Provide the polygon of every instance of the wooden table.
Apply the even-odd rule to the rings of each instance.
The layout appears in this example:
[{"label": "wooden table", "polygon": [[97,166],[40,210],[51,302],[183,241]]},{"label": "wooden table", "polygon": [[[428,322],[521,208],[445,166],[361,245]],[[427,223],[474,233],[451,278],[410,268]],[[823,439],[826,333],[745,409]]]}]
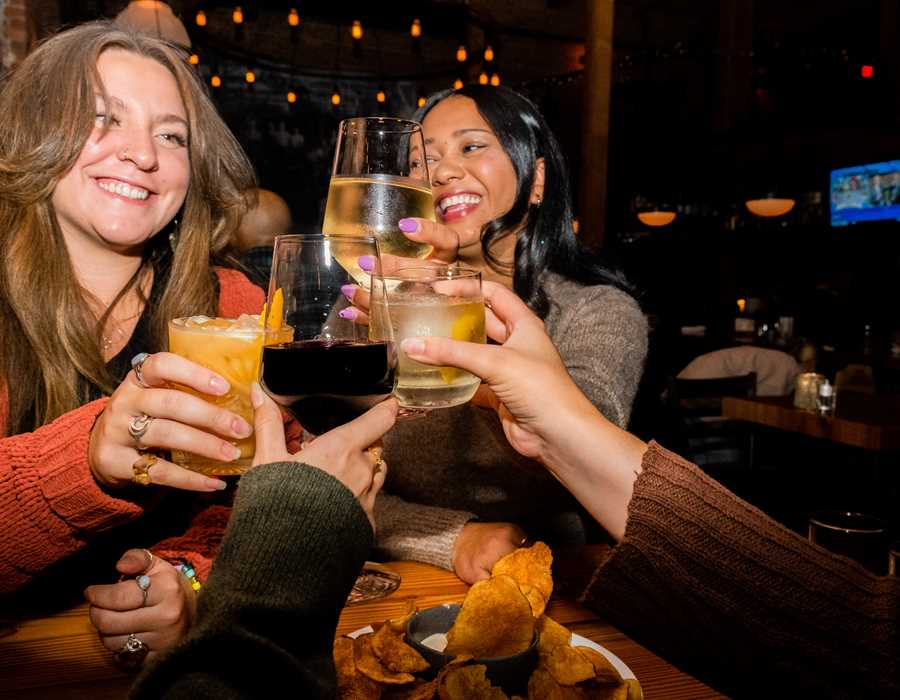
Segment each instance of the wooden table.
[{"label": "wooden table", "polygon": [[[83,700],[119,700],[126,695],[131,680],[111,663],[109,653],[100,644],[88,618],[86,605],[82,604],[51,616],[27,620],[19,623],[16,631],[0,638],[0,700]],[[601,644],[620,657],[633,671],[641,683],[647,700],[699,700],[725,697],[673,667],[569,599],[561,598],[550,603],[549,614],[574,632]],[[421,609],[448,602],[461,602],[468,587],[451,573],[429,565],[409,562],[395,562],[389,566],[402,576],[401,587],[388,598],[344,608],[337,631],[342,634],[361,628],[370,623],[401,616],[413,608]]]},{"label": "wooden table", "polygon": [[900,450],[900,397],[871,395],[852,392],[838,393],[835,416],[828,418],[823,418],[812,412],[794,408],[792,397],[727,397],[722,399],[722,414],[729,418],[746,421],[786,431],[799,433],[877,452]]}]

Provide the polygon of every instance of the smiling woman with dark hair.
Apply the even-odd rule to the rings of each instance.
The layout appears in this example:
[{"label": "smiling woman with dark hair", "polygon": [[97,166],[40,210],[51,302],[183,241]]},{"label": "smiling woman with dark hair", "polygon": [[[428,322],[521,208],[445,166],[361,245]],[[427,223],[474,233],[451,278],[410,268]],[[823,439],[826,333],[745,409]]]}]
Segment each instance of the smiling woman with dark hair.
[{"label": "smiling woman with dark hair", "polygon": [[[398,225],[412,239],[433,244],[436,258],[480,269],[484,276],[514,289],[541,318],[576,382],[608,419],[625,427],[643,368],[647,342],[646,322],[623,275],[581,246],[573,230],[568,175],[558,144],[535,105],[510,89],[470,86],[457,91],[433,95],[416,116],[422,121],[437,222],[405,218]],[[380,546],[393,558],[413,558],[450,568],[469,582],[485,577],[496,560],[518,545],[526,534],[557,542],[580,542],[586,537],[573,500],[551,477],[509,447],[495,416],[470,405],[434,412],[424,421],[400,423],[385,440],[392,467],[384,493],[377,503]]]}]

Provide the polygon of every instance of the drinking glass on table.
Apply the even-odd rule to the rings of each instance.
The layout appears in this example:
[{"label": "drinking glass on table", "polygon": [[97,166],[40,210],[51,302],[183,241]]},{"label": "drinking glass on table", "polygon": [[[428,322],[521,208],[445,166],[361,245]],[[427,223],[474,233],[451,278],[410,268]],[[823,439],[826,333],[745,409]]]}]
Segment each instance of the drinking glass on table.
[{"label": "drinking glass on table", "polygon": [[[327,236],[352,236],[369,235],[377,238],[381,254],[412,258],[425,258],[431,253],[432,246],[411,241],[397,228],[399,220],[406,217],[416,217],[434,220],[435,214],[425,155],[421,124],[409,120],[379,117],[345,119],[340,125],[322,232]],[[368,284],[368,275],[361,270],[355,261],[347,261],[355,279],[362,284]]]},{"label": "drinking glass on table", "polygon": [[[366,328],[341,315],[350,305],[341,288],[354,282],[346,263],[365,255],[380,261],[378,245],[374,237],[325,237],[321,235],[287,235],[276,237],[264,322],[265,327],[273,332],[285,327],[293,328],[292,339],[264,347],[260,377],[261,386],[273,400],[290,412],[308,433],[318,435],[354,419],[391,394],[394,388],[397,359],[392,334],[370,341]],[[400,585],[400,577],[386,567],[367,562],[355,583],[348,602],[359,602],[387,596]]]},{"label": "drinking glass on table", "polygon": [[[480,343],[486,343],[485,314],[480,272],[460,267],[431,266],[401,269],[388,275],[372,275],[373,295],[370,304],[369,338],[393,338],[398,344],[407,338],[421,336],[439,336]],[[468,402],[474,395],[480,383],[478,376],[457,368],[422,364],[411,359],[400,350],[397,385],[394,394],[402,408],[413,413],[439,408],[447,408]]]},{"label": "drinking glass on table", "polygon": [[886,570],[886,560],[888,528],[886,522],[880,518],[862,513],[838,511],[822,511],[811,515],[808,522],[808,538],[811,543],[819,545],[834,553],[852,558],[875,574],[884,575]]},{"label": "drinking glass on table", "polygon": [[[250,396],[250,385],[258,378],[263,345],[291,340],[292,329],[287,327],[266,331],[258,315],[244,315],[236,319],[214,318],[199,316],[174,319],[169,323],[169,350],[220,374],[230,383],[230,389],[225,395],[213,397],[182,386],[178,388],[238,414],[252,425],[254,416]],[[242,452],[238,460],[230,462],[220,461],[178,450],[172,450],[173,461],[189,469],[210,475],[235,475],[244,473],[251,465],[255,450],[255,436],[233,442]]]}]

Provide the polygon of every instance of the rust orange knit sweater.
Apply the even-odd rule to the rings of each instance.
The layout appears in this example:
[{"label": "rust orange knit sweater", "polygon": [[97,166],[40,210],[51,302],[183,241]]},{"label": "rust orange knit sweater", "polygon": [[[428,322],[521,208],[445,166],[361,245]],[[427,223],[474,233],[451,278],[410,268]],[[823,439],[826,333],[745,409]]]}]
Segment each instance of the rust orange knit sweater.
[{"label": "rust orange knit sweater", "polygon": [[[144,513],[144,506],[125,498],[118,498],[100,489],[91,474],[87,459],[88,444],[91,428],[109,399],[103,398],[80,407],[32,432],[0,438],[0,594],[15,591],[44,569],[85,546],[92,536],[136,519]],[[152,549],[165,558],[184,557],[191,561],[203,578],[208,572],[214,552],[228,519],[229,508],[221,506],[211,506],[197,514],[185,536],[166,540]],[[220,282],[219,315],[234,318],[242,313],[259,313],[264,300],[263,292],[239,272],[220,268],[216,270]],[[0,432],[6,424],[6,393],[0,391]]]}]

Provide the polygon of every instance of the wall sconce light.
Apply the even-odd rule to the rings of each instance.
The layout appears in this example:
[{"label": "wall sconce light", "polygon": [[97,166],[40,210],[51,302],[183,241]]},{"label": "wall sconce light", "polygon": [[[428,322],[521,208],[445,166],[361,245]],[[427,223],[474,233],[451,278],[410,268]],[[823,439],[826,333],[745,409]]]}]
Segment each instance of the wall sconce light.
[{"label": "wall sconce light", "polygon": [[676,219],[676,212],[672,211],[666,211],[655,210],[651,211],[638,212],[637,216],[640,221],[647,226],[652,227],[662,227],[670,224]]},{"label": "wall sconce light", "polygon": [[790,198],[779,198],[769,195],[767,197],[746,201],[745,205],[750,212],[756,216],[772,218],[782,216],[790,212],[795,207],[795,200]]}]

